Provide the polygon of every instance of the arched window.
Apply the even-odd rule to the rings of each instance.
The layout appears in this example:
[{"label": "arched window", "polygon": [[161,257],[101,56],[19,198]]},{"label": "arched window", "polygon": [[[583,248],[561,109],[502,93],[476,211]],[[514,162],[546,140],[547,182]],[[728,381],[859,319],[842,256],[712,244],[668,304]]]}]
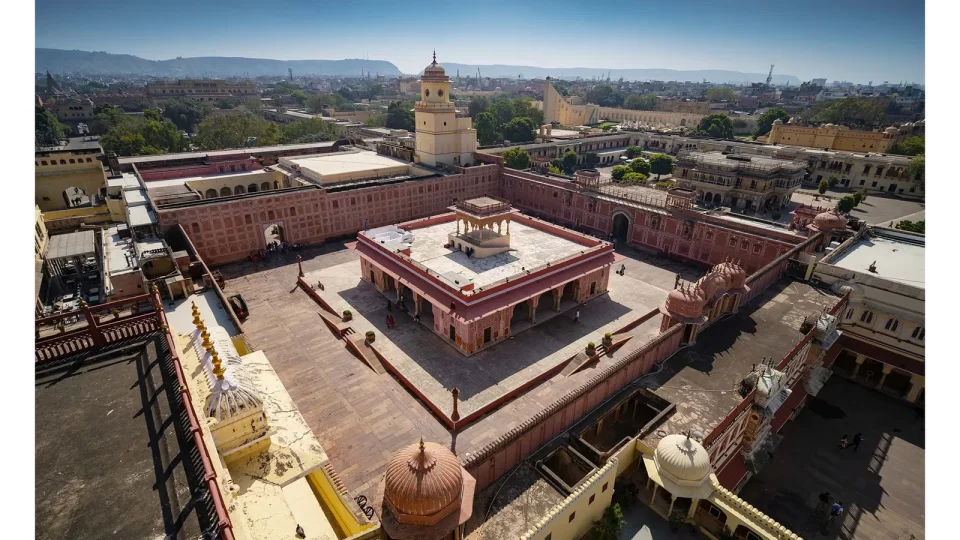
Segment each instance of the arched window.
[{"label": "arched window", "polygon": [[263,182],[260,187],[261,191],[265,191],[270,189],[270,186],[268,182]]},{"label": "arched window", "polygon": [[247,186],[247,192],[249,193],[253,193],[258,191],[258,188],[256,184],[251,184]]},{"label": "arched window", "polygon": [[205,198],[216,198],[217,196],[217,190],[216,190],[212,188],[205,191]]},{"label": "arched window", "polygon": [[246,191],[244,187],[245,186],[239,185],[234,188],[234,194],[244,194]]},{"label": "arched window", "polygon": [[232,195],[232,191],[231,188],[227,187],[223,187],[220,191],[220,196],[228,196]]}]

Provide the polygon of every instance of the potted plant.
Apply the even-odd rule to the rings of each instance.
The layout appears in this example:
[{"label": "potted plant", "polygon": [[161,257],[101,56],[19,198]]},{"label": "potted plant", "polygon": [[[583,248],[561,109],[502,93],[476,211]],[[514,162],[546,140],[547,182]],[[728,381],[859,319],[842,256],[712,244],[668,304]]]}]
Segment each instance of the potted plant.
[{"label": "potted plant", "polygon": [[587,344],[586,349],[586,354],[589,356],[594,356],[596,353],[596,347],[595,343],[591,341]]},{"label": "potted plant", "polygon": [[342,321],[346,322],[352,320],[352,312],[349,310],[344,310],[342,316]]},{"label": "potted plant", "polygon": [[118,318],[119,318],[120,312],[121,311],[117,308],[113,308],[111,311],[115,319]]},{"label": "potted plant", "polygon": [[56,327],[60,333],[64,333],[65,331],[65,326],[63,322],[61,321],[57,323]]},{"label": "potted plant", "polygon": [[610,332],[606,332],[608,333],[605,333],[602,339],[602,343],[604,347],[608,348],[612,346],[613,342],[612,335]]},{"label": "potted plant", "polygon": [[371,330],[370,330],[365,333],[365,338],[368,343],[371,343],[375,341],[375,332]]}]

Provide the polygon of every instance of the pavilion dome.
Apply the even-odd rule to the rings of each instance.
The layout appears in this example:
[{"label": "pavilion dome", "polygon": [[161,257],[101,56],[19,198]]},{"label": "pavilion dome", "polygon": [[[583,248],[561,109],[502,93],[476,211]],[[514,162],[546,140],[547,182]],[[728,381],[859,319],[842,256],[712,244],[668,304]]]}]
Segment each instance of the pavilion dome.
[{"label": "pavilion dome", "polygon": [[746,272],[739,264],[731,260],[720,264],[719,269],[720,272],[724,277],[726,281],[728,289],[741,289],[744,287],[746,278],[747,277]]},{"label": "pavilion dome", "polygon": [[680,434],[673,434],[665,437],[659,442],[654,453],[654,459],[659,471],[682,481],[691,482],[701,482],[711,474],[711,467],[709,455],[703,446],[693,438]]},{"label": "pavilion dome", "polygon": [[458,458],[449,450],[443,446],[430,442],[425,443],[421,440],[419,444],[413,444],[396,452],[386,468],[384,488],[384,501],[400,523],[412,523],[429,525],[437,522],[459,508],[463,489],[462,469]]},{"label": "pavilion dome", "polygon": [[783,124],[783,123],[782,119],[777,118],[779,119],[774,120],[772,124],[775,125],[779,125]]},{"label": "pavilion dome", "polygon": [[716,268],[698,281],[699,288],[704,292],[705,299],[709,300],[714,297],[717,293],[723,293],[729,286],[726,276],[721,273],[720,269]]},{"label": "pavilion dome", "polygon": [[428,81],[432,80],[435,81],[444,81],[448,80],[448,76],[446,75],[444,67],[436,62],[436,55],[434,51],[433,62],[424,68],[423,75],[421,80]]},{"label": "pavilion dome", "polygon": [[671,290],[664,306],[669,313],[688,318],[699,318],[702,314],[703,308],[705,301],[705,297],[699,287],[689,288],[677,289]]},{"label": "pavilion dome", "polygon": [[822,231],[842,230],[846,229],[847,224],[847,220],[835,210],[831,210],[817,215],[814,219],[814,225]]},{"label": "pavilion dome", "polygon": [[898,130],[897,128],[893,126],[889,126],[883,131],[886,133],[890,134],[894,134],[898,132]]}]

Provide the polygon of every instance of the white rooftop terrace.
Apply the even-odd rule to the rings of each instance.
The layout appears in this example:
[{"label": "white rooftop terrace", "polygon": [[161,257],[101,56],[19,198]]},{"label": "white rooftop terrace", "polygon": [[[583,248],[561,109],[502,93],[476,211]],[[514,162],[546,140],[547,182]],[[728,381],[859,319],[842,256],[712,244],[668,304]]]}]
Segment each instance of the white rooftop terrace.
[{"label": "white rooftop terrace", "polygon": [[[837,267],[855,271],[869,273],[880,278],[898,282],[915,287],[925,289],[925,246],[921,244],[905,242],[885,236],[862,239],[839,254],[830,264]],[[869,266],[876,262],[876,272],[870,272]]]},{"label": "white rooftop terrace", "polygon": [[448,233],[456,233],[456,223],[452,221],[412,230],[411,258],[437,274],[457,273],[473,282],[476,287],[481,287],[521,273],[523,268],[531,269],[549,262],[553,262],[588,249],[588,247],[515,221],[510,223],[510,251],[483,258],[472,258],[460,251],[454,251],[443,247],[448,241]]},{"label": "white rooftop terrace", "polygon": [[344,151],[304,157],[290,158],[280,158],[280,164],[289,167],[295,165],[299,167],[304,176],[318,183],[325,183],[409,174],[411,170],[411,164],[405,161],[367,151]]}]

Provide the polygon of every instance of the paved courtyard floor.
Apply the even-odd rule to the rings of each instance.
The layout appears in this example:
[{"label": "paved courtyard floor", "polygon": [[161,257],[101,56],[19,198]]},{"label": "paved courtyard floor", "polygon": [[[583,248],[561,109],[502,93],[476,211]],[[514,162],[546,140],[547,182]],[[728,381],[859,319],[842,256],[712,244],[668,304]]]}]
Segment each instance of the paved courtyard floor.
[{"label": "paved courtyard floor", "polygon": [[[924,419],[917,419],[912,407],[897,399],[834,375],[797,417],[780,432],[785,437],[770,462],[742,489],[740,496],[805,539],[923,540],[924,533]],[[841,521],[823,527],[823,515],[814,515],[818,494],[828,490],[834,501],[841,501],[846,510]],[[838,447],[839,439],[846,433],[851,440],[858,431],[864,433],[864,442],[856,453],[850,446],[842,453]]]},{"label": "paved courtyard floor", "polygon": [[[323,446],[351,494],[372,497],[392,453],[420,438],[455,447],[461,457],[483,447],[584,383],[644,343],[643,339],[634,339],[612,355],[570,376],[555,375],[481,417],[454,436],[420,400],[389,374],[378,375],[355,357],[327,328],[317,313],[321,309],[297,284],[296,254],[286,253],[261,262],[241,262],[218,268],[226,280],[226,295],[242,293],[251,315],[243,323],[244,334],[255,350],[263,350],[303,416]],[[661,302],[673,286],[677,272],[686,280],[701,277],[701,269],[657,258],[641,251],[628,248],[617,251],[625,256],[626,276],[613,275],[611,279],[625,282],[621,289],[651,287],[660,289]],[[338,242],[301,250],[305,274],[356,262],[357,255]],[[523,333],[545,333],[544,340],[560,340],[574,326],[568,315],[560,315]],[[414,323],[396,316],[398,325]],[[658,318],[644,324],[660,325]],[[490,350],[496,357],[497,345]],[[376,323],[383,317],[370,317]],[[644,332],[644,325],[634,331]],[[438,346],[450,347],[441,341]]]},{"label": "paved courtyard floor", "polygon": [[[588,341],[599,342],[605,332],[612,332],[657,307],[664,299],[664,290],[632,278],[611,279],[607,294],[592,299],[580,308],[580,322],[574,322],[572,312],[577,306],[572,301],[560,307],[566,312],[558,313],[543,305],[537,314],[538,324],[469,357],[464,356],[432,331],[430,319],[425,318],[419,323],[413,321],[412,313],[402,313],[395,305],[392,312],[396,325],[391,330],[386,327],[386,298],[395,298],[395,292],[385,295],[362,279],[359,259],[306,274],[305,280],[313,285],[320,280],[324,285],[321,295],[338,313],[349,308],[354,316],[351,326],[359,335],[373,329],[377,337],[374,346],[412,384],[449,417],[452,412],[451,389],[456,386],[460,391],[459,414],[464,417],[495,401],[569,359],[586,347]],[[659,333],[660,318],[656,317],[631,333],[641,344]]]}]

